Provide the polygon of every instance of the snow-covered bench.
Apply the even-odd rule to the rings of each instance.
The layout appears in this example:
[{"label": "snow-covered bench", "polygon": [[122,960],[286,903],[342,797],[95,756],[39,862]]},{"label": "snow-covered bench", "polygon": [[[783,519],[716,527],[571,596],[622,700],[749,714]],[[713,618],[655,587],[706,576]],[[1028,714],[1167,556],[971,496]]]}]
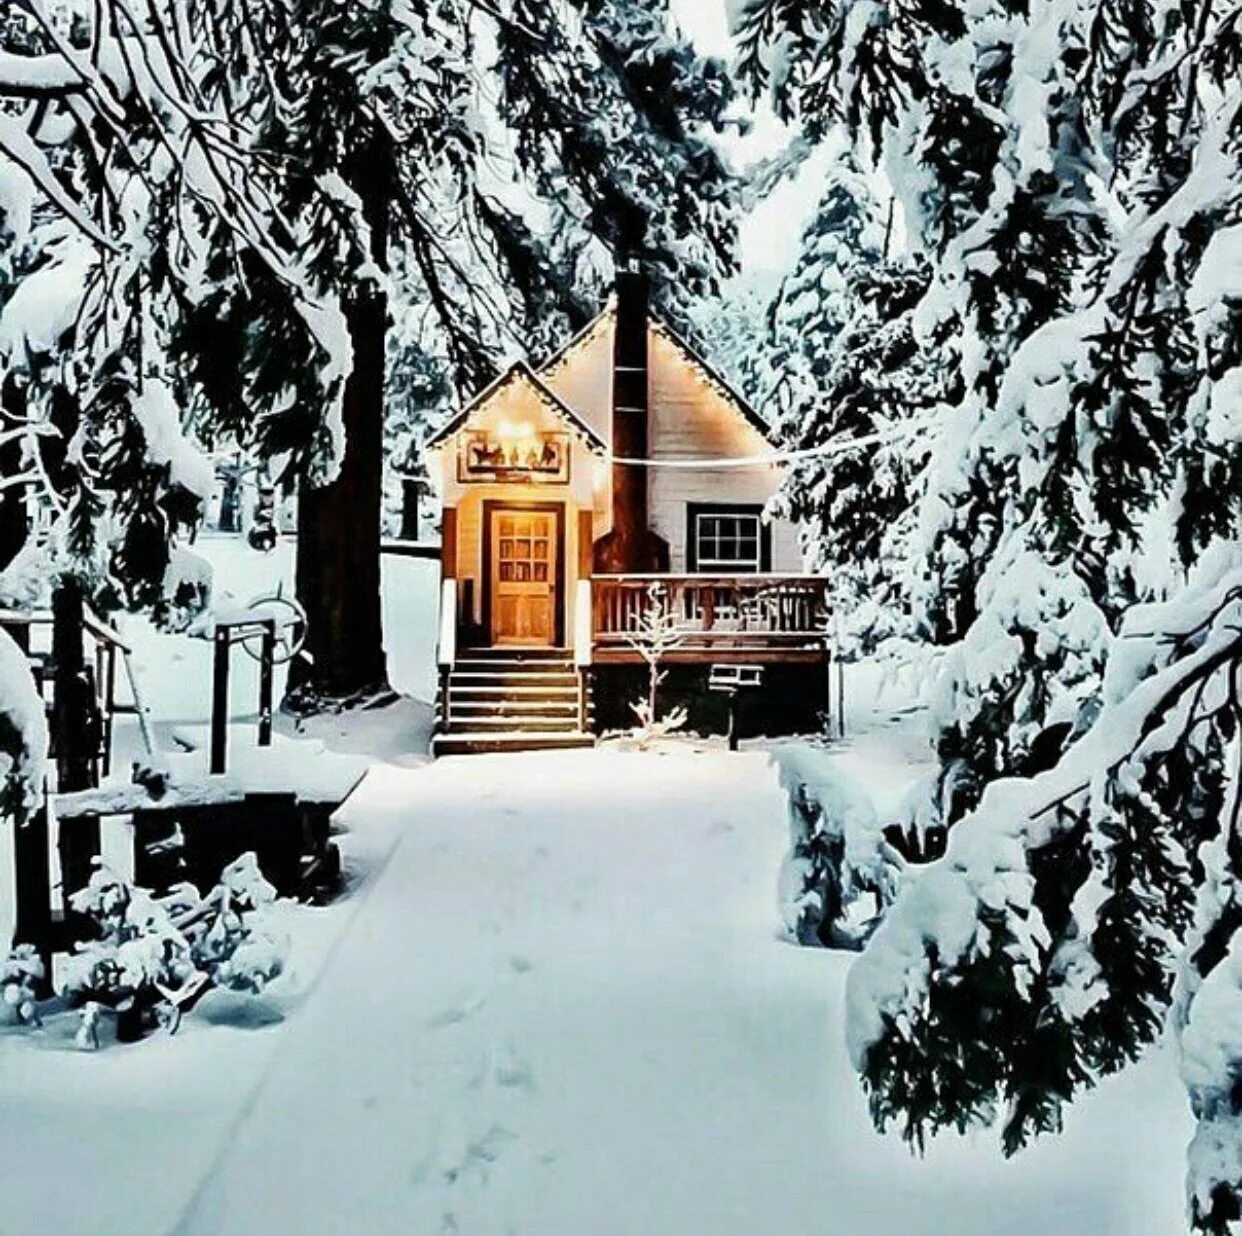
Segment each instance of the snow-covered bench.
[{"label": "snow-covered bench", "polygon": [[93,789],[54,795],[50,804],[60,827],[60,848],[74,870],[88,869],[100,848],[99,822],[104,819],[127,818],[133,829],[133,881],[158,891],[185,879],[209,888],[228,864],[247,851],[254,851],[264,874],[284,897],[315,898],[335,890],[340,878],[339,852],[331,840],[331,817],[365,775],[365,759],[330,753],[320,743],[284,739],[272,748],[253,748],[234,759],[234,767],[224,775],[202,772],[200,752],[165,757],[157,767],[136,767],[133,780],[112,779]]}]

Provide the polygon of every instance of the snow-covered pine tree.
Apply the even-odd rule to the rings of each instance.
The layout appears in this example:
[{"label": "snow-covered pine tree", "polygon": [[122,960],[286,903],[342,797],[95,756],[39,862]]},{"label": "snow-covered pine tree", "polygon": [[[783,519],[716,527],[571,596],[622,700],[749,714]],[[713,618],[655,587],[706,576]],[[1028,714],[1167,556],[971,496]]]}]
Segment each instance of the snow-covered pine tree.
[{"label": "snow-covered pine tree", "polygon": [[771,416],[771,396],[777,380],[768,346],[767,315],[771,294],[771,276],[766,272],[743,271],[728,282],[713,305],[704,304],[702,312],[696,312],[695,333],[705,356],[709,357],[722,376],[764,417]]},{"label": "snow-covered pine tree", "polygon": [[886,636],[911,634],[910,606],[904,562],[912,532],[913,492],[923,460],[918,422],[948,394],[945,364],[939,351],[920,347],[914,332],[913,313],[927,291],[930,277],[926,262],[910,256],[890,257],[893,202],[886,209],[848,151],[827,174],[818,207],[805,227],[799,259],[770,308],[769,348],[777,377],[771,396],[782,441],[800,452],[856,437],[866,448],[803,457],[790,470],[781,496],[782,508],[805,525],[814,560],[833,577],[835,603],[844,620],[841,633],[849,644],[870,647]]},{"label": "snow-covered pine tree", "polygon": [[554,230],[588,234],[603,251],[592,262],[608,274],[611,261],[633,261],[649,277],[655,302],[682,331],[696,335],[696,310],[718,291],[720,277],[736,270],[736,229],[739,185],[709,135],[727,126],[735,89],[722,61],[699,56],[674,25],[668,0],[582,0],[550,5],[528,0],[513,0],[510,19],[498,29],[498,70],[503,89],[500,112],[513,133],[516,157],[554,221]]},{"label": "snow-covered pine tree", "polygon": [[[22,393],[29,482],[53,517],[41,571],[77,574],[97,604],[153,605],[179,589],[181,568],[197,569],[184,554],[169,553],[177,532],[195,524],[213,483],[211,466],[184,431],[186,386],[195,380],[180,326],[210,294],[219,269],[248,268],[260,284],[266,274],[299,309],[284,328],[307,338],[307,353],[328,355],[337,341],[335,301],[317,296],[294,237],[279,230],[270,182],[254,171],[248,153],[252,115],[242,76],[220,69],[243,56],[214,9],[148,4],[120,15],[114,6],[68,4],[26,5],[6,16],[0,88],[0,180],[24,208],[15,212],[17,268],[0,311],[0,365]],[[194,340],[200,374],[221,361],[212,336]],[[340,381],[318,384],[315,405],[330,420]]]},{"label": "snow-covered pine tree", "polygon": [[[320,486],[307,486],[303,593],[311,621],[308,695],[351,695],[383,685],[378,589],[359,585],[357,570],[377,557],[388,290],[409,279],[401,301],[427,307],[435,342],[462,387],[478,386],[509,341],[527,349],[586,319],[623,217],[638,202],[654,221],[643,252],[678,290],[705,287],[731,245],[731,179],[698,128],[717,122],[728,88],[721,66],[696,59],[672,33],[664,6],[629,5],[549,7],[521,69],[556,107],[493,106],[509,37],[525,27],[515,6],[403,5],[216,6],[191,0],[145,0],[136,9],[108,0],[101,5],[30,6],[6,32],[6,125],[0,135],[6,175],[36,196],[53,230],[40,237],[31,274],[94,295],[83,314],[62,296],[43,339],[22,338],[10,356],[38,355],[40,423],[60,409],[67,439],[93,424],[89,469],[66,458],[66,492],[57,494],[80,551],[122,602],[150,603],[169,569],[168,537],[197,511],[206,472],[147,473],[138,448],[150,438],[132,411],[155,418],[153,434],[182,438],[169,413],[191,413],[200,437],[254,446]],[[332,485],[357,487],[356,518],[343,528]],[[124,530],[117,546],[90,540],[114,507]],[[516,150],[517,185],[503,183],[494,166]],[[575,81],[598,106],[578,107],[562,87]],[[77,60],[94,47],[100,67],[82,75]],[[562,142],[556,124],[577,126]]]},{"label": "snow-covered pine tree", "polygon": [[809,419],[809,408],[798,406],[804,388],[812,399],[828,382],[830,348],[849,321],[848,288],[855,269],[875,265],[884,257],[886,242],[883,212],[851,152],[846,150],[825,177],[815,211],[803,229],[798,257],[792,271],[784,278],[768,313],[773,367],[786,378],[787,386],[775,392],[783,418],[792,411],[797,419]]},{"label": "snow-covered pine tree", "polygon": [[[1222,541],[1237,541],[1241,517],[1237,470],[1242,441],[1234,415],[1241,278],[1236,257],[1242,201],[1238,25],[1201,3],[1173,15],[1154,5],[935,6],[881,5],[870,21],[796,0],[740,0],[735,21],[752,72],[779,65],[775,86],[787,112],[824,111],[850,128],[860,152],[880,162],[901,199],[913,247],[930,263],[931,285],[914,312],[921,347],[948,346],[958,369],[915,500],[910,595],[926,638],[953,643],[935,691],[941,773],[928,788],[921,816],[953,825],[947,859],[909,884],[854,972],[851,1039],[879,1122],[898,1121],[909,1139],[1001,1118],[1008,1150],[1060,1123],[1063,1104],[1085,1085],[1137,1055],[1163,1025],[1178,957],[1220,966],[1235,924],[1225,912],[1213,950],[1196,949],[1191,923],[1204,843],[1216,836],[1216,890],[1239,823],[1225,807],[1225,753],[1233,731],[1227,625],[1238,594]],[[1238,1173],[1204,1148],[1192,1216],[1205,1230],[1226,1231],[1240,1199]],[[1236,1117],[1219,1069],[1191,1084],[1211,1141]],[[1181,592],[1167,609],[1136,607],[1136,600]]]}]

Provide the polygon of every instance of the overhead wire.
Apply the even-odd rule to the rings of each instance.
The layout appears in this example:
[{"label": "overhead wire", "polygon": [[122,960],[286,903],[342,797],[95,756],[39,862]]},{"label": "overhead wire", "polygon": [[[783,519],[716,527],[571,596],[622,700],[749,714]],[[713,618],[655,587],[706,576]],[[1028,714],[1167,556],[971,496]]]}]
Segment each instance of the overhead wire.
[{"label": "overhead wire", "polygon": [[889,429],[852,437],[836,436],[814,446],[782,449],[748,456],[643,458],[607,455],[607,461],[616,465],[656,469],[711,470],[748,469],[797,462],[804,459],[832,457],[868,447],[882,445],[913,436],[930,425],[934,418],[929,417],[907,422]]}]

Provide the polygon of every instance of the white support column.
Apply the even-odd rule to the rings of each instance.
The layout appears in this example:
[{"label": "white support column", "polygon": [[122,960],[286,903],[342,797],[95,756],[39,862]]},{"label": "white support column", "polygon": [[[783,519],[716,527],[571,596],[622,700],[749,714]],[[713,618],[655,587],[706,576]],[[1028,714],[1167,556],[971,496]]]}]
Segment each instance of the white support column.
[{"label": "white support column", "polygon": [[593,613],[591,580],[587,578],[577,580],[575,596],[573,656],[578,678],[579,730],[585,733],[588,723],[588,687],[593,655]]}]

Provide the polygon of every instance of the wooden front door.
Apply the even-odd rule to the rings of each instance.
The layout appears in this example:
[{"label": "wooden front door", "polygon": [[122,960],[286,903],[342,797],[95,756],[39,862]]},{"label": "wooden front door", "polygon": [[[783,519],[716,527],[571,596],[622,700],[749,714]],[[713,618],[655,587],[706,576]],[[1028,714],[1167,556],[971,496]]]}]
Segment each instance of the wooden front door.
[{"label": "wooden front door", "polygon": [[490,511],[490,543],[491,547],[490,590],[491,640],[496,645],[552,646],[555,638],[558,597],[559,512],[553,510],[498,507]]}]

